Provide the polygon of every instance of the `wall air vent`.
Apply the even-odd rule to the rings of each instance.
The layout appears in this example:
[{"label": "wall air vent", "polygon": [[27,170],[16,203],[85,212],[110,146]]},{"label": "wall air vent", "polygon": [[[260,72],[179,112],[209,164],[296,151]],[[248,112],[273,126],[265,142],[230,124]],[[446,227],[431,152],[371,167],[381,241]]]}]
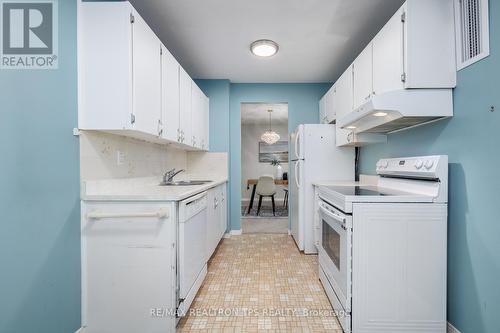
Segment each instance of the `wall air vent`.
[{"label": "wall air vent", "polygon": [[455,0],[456,33],[457,51],[457,70],[464,68],[484,58],[489,55],[489,29],[488,6],[488,0]]}]

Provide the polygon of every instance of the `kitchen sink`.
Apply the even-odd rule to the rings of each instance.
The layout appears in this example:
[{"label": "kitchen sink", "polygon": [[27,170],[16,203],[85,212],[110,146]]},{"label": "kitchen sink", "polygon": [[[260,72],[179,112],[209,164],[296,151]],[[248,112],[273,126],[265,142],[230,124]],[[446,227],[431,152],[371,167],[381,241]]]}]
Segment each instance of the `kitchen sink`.
[{"label": "kitchen sink", "polygon": [[178,181],[166,182],[162,182],[158,185],[163,186],[188,186],[201,185],[206,184],[212,182],[211,180],[188,180],[186,181]]}]

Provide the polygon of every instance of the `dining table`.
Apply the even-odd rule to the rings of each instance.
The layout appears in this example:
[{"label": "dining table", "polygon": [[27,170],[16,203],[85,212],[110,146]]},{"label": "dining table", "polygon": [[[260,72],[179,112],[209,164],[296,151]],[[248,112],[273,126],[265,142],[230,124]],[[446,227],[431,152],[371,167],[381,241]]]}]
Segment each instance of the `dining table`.
[{"label": "dining table", "polygon": [[[248,179],[247,182],[247,190],[252,186],[253,186],[251,195],[250,202],[247,213],[249,214],[253,206],[254,199],[256,191],[256,187],[258,182],[258,179]],[[275,185],[288,186],[288,179],[275,179],[274,181]]]}]

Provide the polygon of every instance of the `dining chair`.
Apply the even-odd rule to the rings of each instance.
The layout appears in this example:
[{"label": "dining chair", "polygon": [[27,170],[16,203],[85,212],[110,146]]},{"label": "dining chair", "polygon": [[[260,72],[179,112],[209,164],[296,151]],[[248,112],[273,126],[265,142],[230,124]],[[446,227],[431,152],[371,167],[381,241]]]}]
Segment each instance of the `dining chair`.
[{"label": "dining chair", "polygon": [[259,177],[257,184],[256,192],[259,196],[257,215],[259,215],[261,207],[263,197],[271,197],[272,202],[273,216],[275,216],[275,202],[274,197],[276,193],[276,186],[274,181],[274,177],[270,175],[263,175]]},{"label": "dining chair", "polygon": [[283,189],[284,193],[283,207],[286,209],[288,208],[288,193],[289,193],[288,189]]}]

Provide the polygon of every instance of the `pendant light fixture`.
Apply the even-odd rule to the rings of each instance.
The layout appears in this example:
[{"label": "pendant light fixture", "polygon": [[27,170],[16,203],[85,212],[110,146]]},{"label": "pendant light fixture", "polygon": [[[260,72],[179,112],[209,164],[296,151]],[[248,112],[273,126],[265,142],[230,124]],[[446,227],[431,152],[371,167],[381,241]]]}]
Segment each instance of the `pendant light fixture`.
[{"label": "pendant light fixture", "polygon": [[272,114],[273,110],[269,109],[271,110],[268,110],[269,114],[269,129],[262,134],[261,136],[261,140],[266,143],[270,145],[276,143],[280,138],[279,134],[273,131],[272,128]]}]

